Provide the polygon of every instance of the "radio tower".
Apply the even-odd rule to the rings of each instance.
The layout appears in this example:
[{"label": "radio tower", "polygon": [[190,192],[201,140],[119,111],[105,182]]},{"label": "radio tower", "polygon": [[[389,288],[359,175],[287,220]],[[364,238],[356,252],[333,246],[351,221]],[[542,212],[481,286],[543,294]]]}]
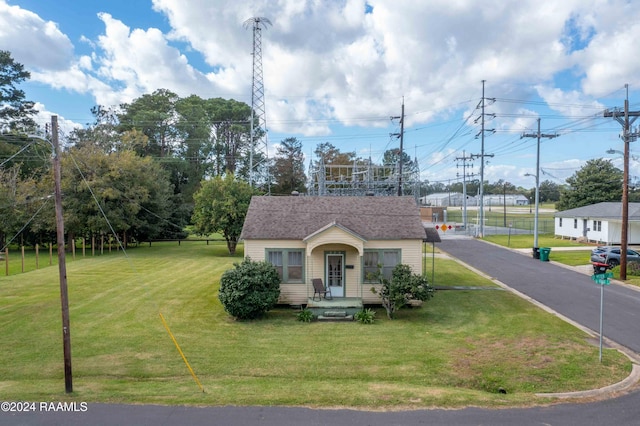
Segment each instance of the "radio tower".
[{"label": "radio tower", "polygon": [[267,173],[267,182],[270,193],[270,183],[268,159],[268,150],[266,120],[264,92],[262,57],[262,28],[272,24],[266,17],[254,17],[244,21],[244,28],[251,26],[253,30],[253,58],[251,116],[251,134],[249,168],[249,182],[252,187],[254,184],[254,154],[256,148],[263,149],[265,154]]}]

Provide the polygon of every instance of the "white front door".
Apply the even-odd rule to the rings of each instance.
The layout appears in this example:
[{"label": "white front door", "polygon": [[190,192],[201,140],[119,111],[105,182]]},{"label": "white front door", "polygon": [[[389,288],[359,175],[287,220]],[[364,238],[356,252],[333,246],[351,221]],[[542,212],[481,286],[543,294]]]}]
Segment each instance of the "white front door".
[{"label": "white front door", "polygon": [[326,266],[326,278],[327,286],[330,288],[332,297],[344,297],[345,294],[344,289],[344,254],[326,254],[325,264]]}]

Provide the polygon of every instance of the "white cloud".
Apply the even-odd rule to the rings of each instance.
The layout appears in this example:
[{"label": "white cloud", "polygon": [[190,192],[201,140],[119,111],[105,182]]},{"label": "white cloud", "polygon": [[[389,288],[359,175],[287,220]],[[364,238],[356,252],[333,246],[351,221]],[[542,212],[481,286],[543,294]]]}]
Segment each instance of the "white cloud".
[{"label": "white cloud", "polygon": [[[522,101],[543,100],[552,113],[572,117],[594,114],[605,107],[599,98],[622,88],[625,83],[640,88],[640,61],[633,60],[636,49],[634,42],[640,38],[640,9],[628,0],[567,0],[560,2],[484,0],[431,0],[427,2],[384,0],[246,0],[153,0],[153,11],[166,16],[169,32],[151,27],[141,28],[123,14],[112,14],[108,1],[100,6],[104,13],[86,18],[105,28],[97,38],[78,37],[82,48],[91,52],[77,53],[68,36],[55,23],[0,0],[0,45],[11,46],[14,57],[31,70],[33,80],[58,89],[92,95],[98,104],[115,105],[163,87],[184,96],[194,93],[204,97],[227,97],[250,103],[253,37],[251,23],[246,27],[242,24],[251,17],[267,17],[273,24],[262,29],[262,46],[267,122],[270,133],[299,134],[318,137],[332,133],[337,126],[388,127],[389,117],[398,115],[403,96],[407,106],[407,128],[460,115],[464,111],[470,113],[481,95],[481,80],[486,80],[486,96],[500,99],[487,110],[498,117],[488,125],[509,135],[533,128],[540,109]],[[515,181],[521,168],[500,167],[486,169],[488,176]],[[445,166],[429,154],[439,168],[433,175],[444,175]],[[440,135],[430,140],[445,141],[449,135]],[[462,146],[444,145],[454,153]],[[365,5],[371,5],[371,13],[365,13]]]},{"label": "white cloud", "polygon": [[[34,120],[42,131],[51,123],[51,117],[58,114],[48,111],[45,105],[36,102],[34,107],[38,112],[34,117],[33,116]],[[63,139],[73,131],[73,130],[82,127],[78,124],[61,116],[57,116],[58,125],[59,133]]]},{"label": "white cloud", "polygon": [[[11,6],[0,0],[0,45],[10,49],[13,59],[22,64],[29,64],[30,68],[53,70],[60,70],[66,68],[73,58],[73,47],[68,37],[61,32],[55,23],[49,21],[45,21],[35,14],[17,6]],[[25,43],[26,38],[29,42]]]}]

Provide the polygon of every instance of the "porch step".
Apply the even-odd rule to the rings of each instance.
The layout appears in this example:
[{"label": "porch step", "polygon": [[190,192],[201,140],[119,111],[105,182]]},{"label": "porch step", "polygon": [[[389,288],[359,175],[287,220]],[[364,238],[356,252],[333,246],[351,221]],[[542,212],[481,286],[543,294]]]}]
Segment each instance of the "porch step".
[{"label": "porch step", "polygon": [[325,311],[324,314],[325,317],[343,317],[347,316],[347,312],[345,311],[339,311],[335,310],[333,311]]},{"label": "porch step", "polygon": [[353,315],[349,315],[346,311],[336,310],[331,311],[324,311],[323,315],[319,315],[318,318],[319,321],[353,321]]}]

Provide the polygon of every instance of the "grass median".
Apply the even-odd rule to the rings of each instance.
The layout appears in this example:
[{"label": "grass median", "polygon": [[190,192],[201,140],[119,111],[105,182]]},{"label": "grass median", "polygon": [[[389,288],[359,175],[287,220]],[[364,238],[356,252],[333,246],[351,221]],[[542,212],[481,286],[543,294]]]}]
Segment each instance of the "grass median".
[{"label": "grass median", "polygon": [[[378,309],[375,324],[298,322],[292,309],[281,306],[259,321],[239,322],[228,317],[216,297],[220,274],[242,258],[227,256],[225,244],[187,244],[157,244],[130,249],[126,257],[121,254],[79,260],[68,265],[74,393],[67,397],[64,392],[60,307],[57,268],[47,268],[14,276],[0,277],[0,326],[4,348],[0,370],[0,390],[5,400],[70,400],[101,402],[212,405],[278,405],[386,410],[477,405],[490,407],[521,406],[550,402],[533,393],[586,390],[611,384],[625,378],[632,366],[627,358],[613,350],[605,350],[602,363],[598,363],[598,349],[584,333],[503,290],[443,290],[420,308],[403,309],[393,321],[387,320],[382,309]],[[436,258],[436,284],[493,288],[493,283],[468,271],[452,260]],[[206,392],[201,392],[160,320],[161,312]]]}]

